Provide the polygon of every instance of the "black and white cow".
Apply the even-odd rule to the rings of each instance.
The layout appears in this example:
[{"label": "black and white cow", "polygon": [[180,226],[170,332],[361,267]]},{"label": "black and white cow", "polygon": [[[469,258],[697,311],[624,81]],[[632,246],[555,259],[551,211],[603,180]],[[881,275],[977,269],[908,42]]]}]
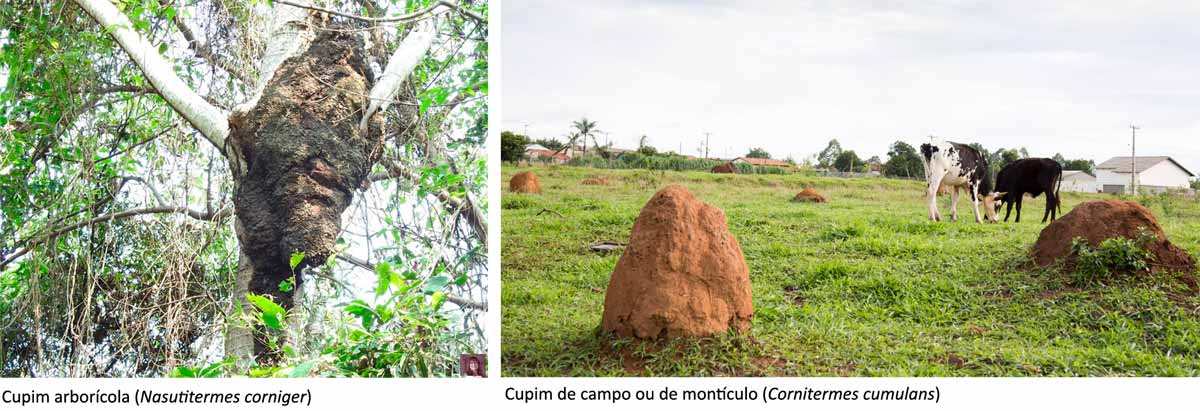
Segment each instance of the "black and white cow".
[{"label": "black and white cow", "polygon": [[963,144],[942,141],[921,145],[922,161],[926,172],[928,209],[930,220],[941,221],[936,202],[936,195],[940,183],[951,190],[951,220],[957,221],[957,204],[961,190],[966,191],[972,200],[975,219],[978,223],[984,223],[979,211],[980,201],[984,202],[984,212],[988,220],[993,222],[997,221],[991,195],[992,187],[987,159],[975,149]]},{"label": "black and white cow", "polygon": [[1046,193],[1046,208],[1042,222],[1046,222],[1047,216],[1053,222],[1060,209],[1060,199],[1059,192],[1062,176],[1062,169],[1060,164],[1052,159],[1040,158],[1029,158],[1018,160],[1004,166],[997,175],[995,192],[993,196],[995,212],[998,216],[1000,206],[1007,205],[1004,219],[1007,223],[1015,202],[1017,213],[1015,222],[1020,222],[1022,201],[1024,194],[1028,193],[1033,197]]}]

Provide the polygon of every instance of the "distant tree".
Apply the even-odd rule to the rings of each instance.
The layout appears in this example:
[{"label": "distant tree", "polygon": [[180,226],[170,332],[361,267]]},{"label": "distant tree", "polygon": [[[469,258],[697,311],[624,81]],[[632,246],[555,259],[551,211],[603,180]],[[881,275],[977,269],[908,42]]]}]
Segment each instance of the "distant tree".
[{"label": "distant tree", "polygon": [[866,163],[871,164],[882,164],[882,162],[879,156],[875,155],[867,159]]},{"label": "distant tree", "polygon": [[502,131],[501,151],[502,161],[510,162],[515,161],[519,161],[525,157],[525,146],[529,143],[529,139],[525,136],[507,131]]},{"label": "distant tree", "polygon": [[1094,174],[1095,164],[1093,160],[1087,159],[1074,159],[1072,160],[1065,160],[1062,164],[1063,170],[1079,170],[1084,171],[1090,174]]},{"label": "distant tree", "polygon": [[1057,162],[1061,166],[1065,168],[1066,163],[1067,161],[1064,156],[1060,153],[1056,153],[1051,159]]},{"label": "distant tree", "polygon": [[995,151],[990,151],[985,148],[979,143],[972,143],[967,145],[976,150],[987,160],[989,167],[989,171],[993,177],[996,175],[1003,164],[1005,164],[1003,156],[1004,149],[999,149]]},{"label": "distant tree", "polygon": [[769,153],[765,149],[759,148],[752,148],[746,156],[746,157],[751,158],[757,158],[770,159],[771,157]]},{"label": "distant tree", "polygon": [[1020,156],[1020,158],[1030,158],[1029,152],[1028,151],[1025,147],[1021,147],[1020,149],[1019,147],[1018,153]]},{"label": "distant tree", "polygon": [[657,155],[657,151],[655,147],[647,145],[646,146],[642,146],[638,148],[638,153],[648,156],[652,156]]},{"label": "distant tree", "polygon": [[587,142],[588,138],[591,138],[595,147],[600,145],[596,144],[595,135],[601,131],[596,128],[596,121],[590,121],[585,117],[573,122],[572,125],[576,130],[569,143],[570,145],[574,145],[578,139],[582,139],[584,154],[587,150]]},{"label": "distant tree", "polygon": [[1191,180],[1190,185],[1193,190],[1200,190],[1200,178],[1196,179]]},{"label": "distant tree", "polygon": [[914,147],[902,141],[897,141],[891,145],[888,152],[889,160],[884,165],[883,170],[883,174],[888,176],[903,177],[917,177],[925,175],[921,160]]},{"label": "distant tree", "polygon": [[638,148],[641,149],[642,147],[646,147],[648,143],[648,136],[644,134],[639,138]]},{"label": "distant tree", "polygon": [[566,144],[556,139],[552,138],[547,138],[543,139],[539,139],[534,141],[534,143],[545,147],[550,150],[554,150],[556,151],[565,148]]},{"label": "distant tree", "polygon": [[855,171],[865,163],[856,155],[856,153],[852,150],[847,150],[840,153],[838,157],[835,160],[833,165],[836,170],[846,172]]},{"label": "distant tree", "polygon": [[1018,150],[1014,149],[999,149],[1000,159],[999,168],[1003,168],[1007,164],[1011,163],[1023,158]]},{"label": "distant tree", "polygon": [[836,139],[832,139],[828,144],[826,148],[821,151],[817,156],[817,166],[824,168],[828,168],[833,167],[834,163],[842,152],[840,144]]}]

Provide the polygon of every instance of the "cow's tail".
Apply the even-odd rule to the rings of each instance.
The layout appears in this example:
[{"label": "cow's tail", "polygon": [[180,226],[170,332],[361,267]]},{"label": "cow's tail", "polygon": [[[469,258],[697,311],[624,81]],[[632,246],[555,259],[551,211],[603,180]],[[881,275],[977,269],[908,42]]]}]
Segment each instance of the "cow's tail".
[{"label": "cow's tail", "polygon": [[1060,194],[1061,184],[1063,177],[1061,168],[1060,168],[1055,189],[1055,206],[1059,215],[1062,216],[1061,203],[1062,203]]}]

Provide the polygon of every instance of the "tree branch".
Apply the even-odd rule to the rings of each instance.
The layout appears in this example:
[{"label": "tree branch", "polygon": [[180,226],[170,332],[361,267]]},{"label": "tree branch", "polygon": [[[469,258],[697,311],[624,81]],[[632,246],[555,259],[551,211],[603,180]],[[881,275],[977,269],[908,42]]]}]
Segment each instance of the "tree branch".
[{"label": "tree branch", "polygon": [[[253,85],[253,79],[242,65],[237,64],[216,53],[206,44],[199,42],[195,36],[194,32],[187,26],[181,13],[176,13],[173,18],[173,22],[188,43],[189,48],[197,55],[203,58],[213,65],[225,71],[238,80],[247,85]],[[168,2],[162,1],[163,5]]]},{"label": "tree branch", "polygon": [[481,24],[486,24],[486,20],[480,15],[450,0],[441,0],[429,6],[411,13],[401,15],[375,18],[340,12],[336,10],[309,5],[295,3],[287,0],[276,0],[275,3],[278,3],[306,9],[368,23],[408,23],[425,18],[439,7],[444,6],[457,11],[462,14],[475,20]]},{"label": "tree branch", "polygon": [[205,221],[217,221],[222,220],[232,215],[232,208],[226,208],[213,213],[207,213],[193,210],[185,206],[169,206],[165,207],[156,207],[127,210],[95,217],[81,222],[50,230],[42,235],[36,236],[32,239],[19,242],[15,244],[24,244],[21,249],[10,255],[0,262],[1,269],[30,251],[34,247],[51,239],[86,226],[111,220],[149,214],[157,214],[176,213],[183,214],[195,219]]},{"label": "tree branch", "polygon": [[227,114],[206,101],[194,91],[175,74],[173,66],[157,53],[157,48],[147,42],[132,28],[133,24],[107,0],[73,0],[83,9],[112,36],[140,69],[162,98],[220,151],[224,154],[224,143],[229,133]]},{"label": "tree branch", "polygon": [[[482,215],[472,202],[463,200],[452,196],[445,190],[440,190],[433,193],[436,198],[452,211],[459,209],[463,210],[463,216],[481,241],[487,243],[487,224]],[[407,169],[395,162],[386,159],[379,162],[387,168],[387,172],[372,174],[368,179],[373,182],[396,178],[402,178],[413,184],[420,184],[420,178]]]},{"label": "tree branch", "polygon": [[386,109],[386,102],[394,99],[403,82],[421,61],[431,45],[435,33],[434,24],[427,20],[420,23],[408,34],[389,59],[383,74],[369,93],[369,103],[360,122],[360,128],[365,132],[370,118],[381,106]]}]

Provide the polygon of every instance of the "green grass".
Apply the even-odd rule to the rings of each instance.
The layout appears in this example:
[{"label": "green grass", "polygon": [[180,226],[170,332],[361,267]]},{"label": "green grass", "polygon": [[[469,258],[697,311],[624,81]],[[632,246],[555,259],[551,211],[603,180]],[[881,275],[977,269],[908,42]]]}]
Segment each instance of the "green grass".
[{"label": "green grass", "polygon": [[[1029,268],[1027,253],[1042,228],[1043,197],[1025,202],[1023,223],[975,224],[967,201],[959,201],[959,222],[927,222],[920,182],[883,179],[844,179],[801,176],[714,175],[706,173],[592,169],[560,166],[535,168],[545,192],[540,195],[502,194],[502,364],[504,376],[672,376],[747,375],[855,376],[1200,375],[1200,300],[1172,274],[1129,276],[1075,285],[1068,273]],[[617,338],[600,331],[604,293],[621,251],[602,254],[587,249],[587,244],[603,240],[626,243],[641,206],[660,188],[670,183],[682,184],[704,201],[723,209],[750,267],[755,313],[750,333],[709,339],[648,342]],[[1195,255],[1200,249],[1200,203],[1189,199],[1144,198],[1173,242]],[[826,204],[796,204],[787,200],[809,183],[832,199]],[[1064,212],[1083,201],[1111,196],[1065,194]],[[609,176],[612,186],[584,186],[577,183],[592,176]],[[504,182],[522,169],[503,167]],[[939,200],[943,216],[949,217],[948,199]]]}]

